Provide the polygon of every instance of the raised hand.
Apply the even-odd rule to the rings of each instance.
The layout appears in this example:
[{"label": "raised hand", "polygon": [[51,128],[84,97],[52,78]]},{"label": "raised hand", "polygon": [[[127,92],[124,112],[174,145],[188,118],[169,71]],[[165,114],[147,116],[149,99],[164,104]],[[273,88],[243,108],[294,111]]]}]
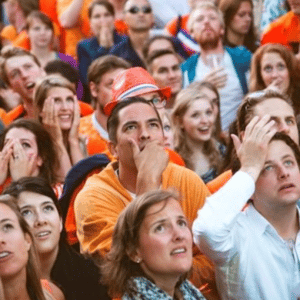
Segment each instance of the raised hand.
[{"label": "raised hand", "polygon": [[139,148],[134,139],[130,139],[130,141],[132,148],[134,160],[138,171],[137,185],[136,190],[136,194],[141,194],[149,190],[158,189],[161,184],[161,177],[163,172],[167,166],[169,159],[168,153],[164,149],[163,145],[159,141],[155,140],[147,143],[142,151]]},{"label": "raised hand", "polygon": [[80,109],[77,98],[78,97],[74,96],[74,102],[73,119],[71,128],[69,132],[69,140],[70,142],[75,139],[78,143],[78,132],[80,120]]},{"label": "raised hand", "polygon": [[1,169],[0,176],[0,185],[2,185],[5,181],[8,176],[8,170],[10,158],[12,157],[13,153],[13,148],[14,140],[12,139],[5,144],[1,152],[0,153],[0,171]]},{"label": "raised hand", "polygon": [[98,41],[99,41],[99,45],[105,48],[109,48],[113,46],[114,45],[113,34],[113,30],[108,26],[102,26],[99,32]]},{"label": "raised hand", "polygon": [[255,181],[257,179],[264,165],[268,147],[269,142],[277,131],[274,127],[275,121],[270,119],[270,115],[265,115],[263,118],[259,119],[259,117],[255,116],[246,127],[244,136],[242,141],[235,135],[231,135],[234,143],[235,149],[241,163],[241,170],[247,173],[252,176]]},{"label": "raised hand", "polygon": [[58,142],[59,141],[63,141],[63,139],[62,132],[60,127],[57,113],[54,109],[54,99],[51,97],[49,97],[45,100],[43,108],[41,115],[43,125],[48,132],[49,132],[52,137],[54,141]]},{"label": "raised hand", "polygon": [[17,139],[14,143],[13,148],[13,155],[10,156],[9,165],[10,174],[13,181],[17,181],[19,179],[23,177],[32,176],[34,171],[33,166],[34,168],[34,162],[35,162],[37,158],[34,154],[30,157],[27,156],[22,146],[18,140]]},{"label": "raised hand", "polygon": [[226,85],[227,79],[227,73],[226,73],[224,68],[222,67],[218,67],[220,68],[215,69],[210,72],[204,77],[204,81],[207,81],[214,85],[217,88],[222,88]]}]

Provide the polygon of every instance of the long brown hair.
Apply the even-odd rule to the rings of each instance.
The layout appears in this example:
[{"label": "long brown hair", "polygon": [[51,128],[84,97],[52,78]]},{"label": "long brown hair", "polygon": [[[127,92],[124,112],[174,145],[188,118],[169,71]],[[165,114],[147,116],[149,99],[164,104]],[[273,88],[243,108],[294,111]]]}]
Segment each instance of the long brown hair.
[{"label": "long brown hair", "polygon": [[[229,42],[227,38],[227,29],[229,26],[234,17],[238,10],[241,4],[241,3],[246,2],[250,3],[253,11],[253,4],[252,0],[221,0],[218,6],[219,8],[223,13],[225,25],[224,43],[226,46]],[[244,46],[250,50],[252,52],[254,52],[257,48],[256,43],[257,41],[257,37],[255,32],[254,21],[253,12],[252,15],[252,20],[251,25],[249,31],[245,37],[244,42]]]},{"label": "long brown hair", "polygon": [[[149,278],[144,272],[138,263],[133,261],[129,256],[137,249],[139,242],[139,232],[147,212],[151,206],[163,202],[166,204],[171,198],[180,201],[179,196],[173,192],[165,190],[157,190],[146,193],[135,199],[123,210],[118,219],[114,229],[111,248],[108,254],[104,258],[104,260],[101,265],[102,282],[108,286],[108,291],[112,297],[120,297],[125,293],[132,294],[132,290],[128,285],[128,280],[132,277],[141,276]],[[188,275],[188,272],[182,275],[176,286],[177,288]]]},{"label": "long brown hair", "polygon": [[28,254],[28,261],[26,267],[26,284],[27,290],[29,295],[32,300],[37,299],[42,300],[46,300],[41,284],[40,280],[39,267],[37,263],[38,259],[33,237],[31,232],[29,226],[21,214],[17,205],[17,200],[13,197],[9,195],[0,195],[0,203],[5,205],[9,207],[13,211],[17,217],[20,227],[24,235],[28,235],[31,241],[31,245]]},{"label": "long brown hair", "polygon": [[299,90],[299,76],[298,63],[293,53],[289,49],[282,45],[278,44],[267,44],[258,48],[252,57],[250,73],[250,81],[249,90],[252,92],[261,90],[267,88],[263,81],[261,73],[261,62],[264,54],[269,53],[277,53],[284,60],[288,70],[290,81],[290,86],[288,87],[287,94],[291,99],[296,110],[299,111],[300,105],[298,102]]},{"label": "long brown hair", "polygon": [[[174,147],[176,151],[180,154],[185,162],[187,167],[193,170],[195,169],[194,162],[192,159],[193,149],[191,149],[187,142],[186,133],[182,128],[182,121],[183,117],[187,111],[192,102],[199,99],[208,100],[207,96],[202,92],[193,88],[189,87],[185,89],[180,91],[176,98],[174,107],[173,108],[171,116],[174,134]],[[203,154],[207,157],[211,167],[218,168],[220,164],[220,154],[216,146],[216,140],[213,136],[209,140],[204,142],[203,149]]]}]

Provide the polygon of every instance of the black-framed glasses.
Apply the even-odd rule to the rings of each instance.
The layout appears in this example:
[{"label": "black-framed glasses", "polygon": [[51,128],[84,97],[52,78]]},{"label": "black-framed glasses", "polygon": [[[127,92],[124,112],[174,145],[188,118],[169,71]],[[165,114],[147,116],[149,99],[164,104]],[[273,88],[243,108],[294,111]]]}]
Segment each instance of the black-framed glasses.
[{"label": "black-framed glasses", "polygon": [[148,14],[152,13],[152,8],[149,6],[144,6],[140,8],[137,6],[132,6],[129,10],[128,8],[128,12],[130,12],[132,14],[136,14],[140,12],[141,10],[144,14]]}]

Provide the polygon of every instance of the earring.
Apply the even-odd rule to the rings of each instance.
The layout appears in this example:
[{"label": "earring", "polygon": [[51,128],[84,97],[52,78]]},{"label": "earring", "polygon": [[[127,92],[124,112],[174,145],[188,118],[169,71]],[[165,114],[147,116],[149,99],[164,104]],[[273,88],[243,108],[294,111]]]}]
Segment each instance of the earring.
[{"label": "earring", "polygon": [[140,257],[139,259],[138,257],[136,260],[136,264],[137,262],[139,264],[141,261]]}]

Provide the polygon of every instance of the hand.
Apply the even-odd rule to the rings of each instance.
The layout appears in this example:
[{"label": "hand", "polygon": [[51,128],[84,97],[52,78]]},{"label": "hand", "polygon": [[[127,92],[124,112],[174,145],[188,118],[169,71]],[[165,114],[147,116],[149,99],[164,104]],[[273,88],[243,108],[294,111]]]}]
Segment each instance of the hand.
[{"label": "hand", "polygon": [[80,109],[76,95],[74,98],[74,102],[73,119],[71,128],[69,132],[69,140],[70,142],[74,141],[78,143],[78,133],[80,121]]},{"label": "hand", "polygon": [[58,141],[62,142],[63,140],[62,132],[60,127],[57,113],[54,109],[54,99],[51,97],[49,97],[45,100],[43,108],[41,115],[43,125],[48,132],[49,132],[52,137],[54,141],[58,142]]},{"label": "hand", "polygon": [[98,38],[99,44],[99,45],[105,48],[111,48],[114,44],[113,35],[113,31],[110,27],[106,26],[104,26],[100,29]]},{"label": "hand", "polygon": [[258,116],[254,117],[247,126],[245,132],[244,137],[242,143],[237,136],[233,134],[231,135],[235,148],[237,154],[241,163],[241,170],[249,174],[256,181],[264,165],[269,143],[272,138],[277,130],[273,127],[276,121],[270,119],[270,115],[266,115],[259,120]]},{"label": "hand", "polygon": [[271,90],[277,92],[283,92],[285,91],[281,91],[281,90],[278,85],[279,85],[280,81],[280,79],[278,79],[274,80],[271,84],[268,85],[270,86],[267,86],[266,90]]},{"label": "hand", "polygon": [[134,139],[130,139],[130,141],[132,148],[134,160],[138,171],[138,177],[137,181],[136,194],[140,194],[153,189],[158,189],[161,184],[161,177],[164,170],[166,169],[169,159],[168,153],[164,149],[163,145],[162,145],[156,140],[147,143],[142,151],[139,148]]},{"label": "hand", "polygon": [[13,150],[14,140],[12,139],[5,144],[1,152],[0,153],[0,171],[1,169],[0,176],[0,185],[2,185],[5,181],[8,176],[8,171],[9,161],[13,153]]},{"label": "hand", "polygon": [[13,147],[13,155],[10,156],[9,166],[10,172],[11,177],[13,181],[17,181],[19,179],[23,177],[32,176],[34,169],[33,171],[34,162],[36,161],[37,157],[33,154],[29,159],[27,156],[22,146],[18,140],[16,140]]},{"label": "hand", "polygon": [[227,81],[227,73],[226,73],[224,68],[222,67],[221,67],[214,70],[213,70],[206,75],[203,80],[206,81],[210,82],[212,84],[217,88],[223,88],[225,85]]}]

